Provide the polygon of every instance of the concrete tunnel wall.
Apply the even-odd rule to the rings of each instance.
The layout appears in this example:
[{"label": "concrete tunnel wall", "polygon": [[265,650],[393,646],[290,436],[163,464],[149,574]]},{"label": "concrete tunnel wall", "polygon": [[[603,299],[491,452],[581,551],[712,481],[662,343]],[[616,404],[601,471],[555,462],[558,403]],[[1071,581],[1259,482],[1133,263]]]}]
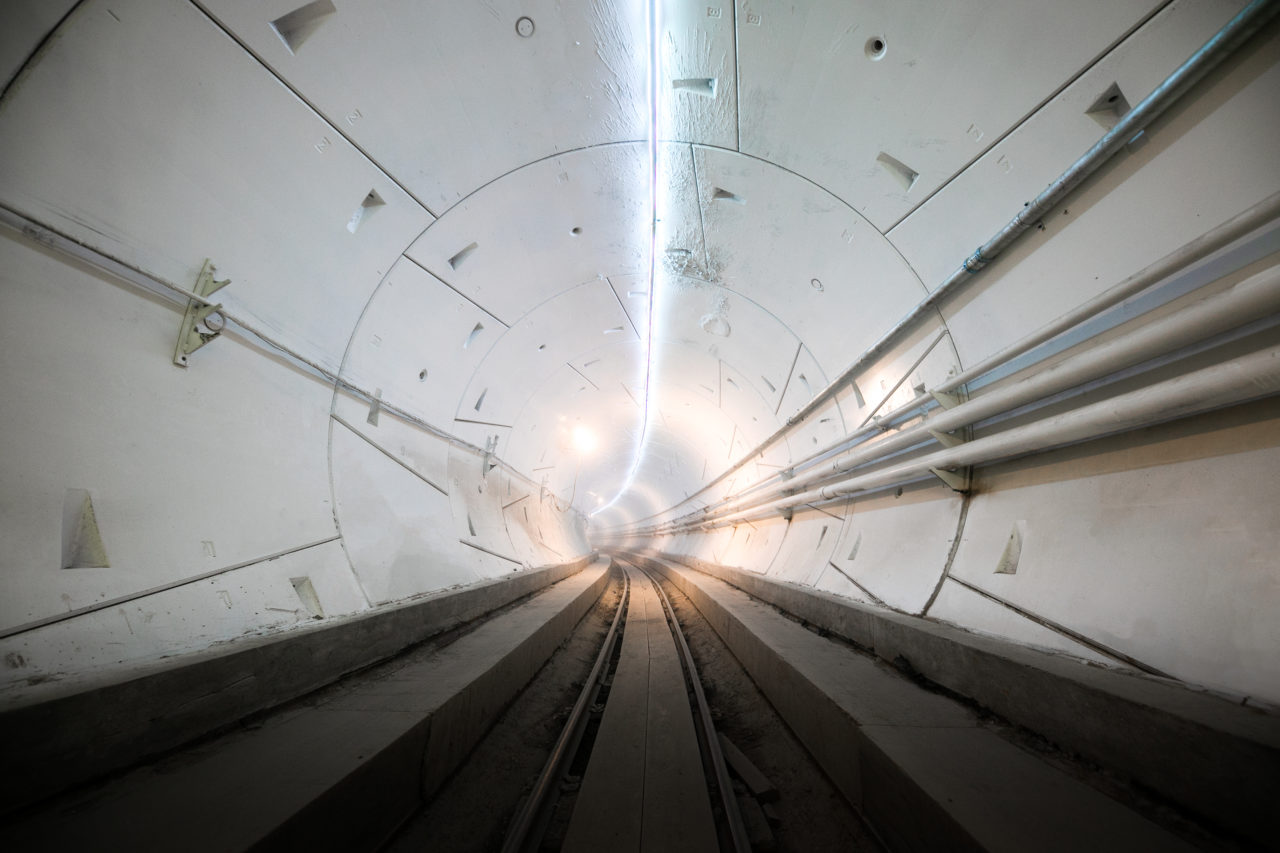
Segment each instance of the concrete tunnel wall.
[{"label": "concrete tunnel wall", "polygon": [[[1243,2],[981,3],[926,5],[818,3],[660,4],[660,81],[653,104],[659,141],[650,147],[644,4],[249,3],[233,0],[10,3],[0,68],[9,82],[0,103],[0,291],[1,643],[6,702],[22,702],[168,656],[359,613],[424,594],[578,557],[615,540],[728,565],[1111,665],[1109,649],[1176,678],[1266,703],[1280,702],[1279,415],[1276,397],[976,470],[968,497],[932,480],[737,527],[637,540],[626,528],[675,517],[745,488],[939,383],[1279,190],[1280,36],[1274,23],[1254,38],[1036,228],[782,440],[709,492],[701,489],[776,430],[1102,135],[1115,115],[1093,108],[1113,84],[1135,105],[1242,7]],[[1277,264],[1273,224],[1157,287],[1142,305],[1166,313]],[[216,264],[229,330],[176,368],[171,356],[186,303],[163,284],[190,289],[206,256]],[[1086,329],[1103,335],[1140,313],[1131,306]],[[1011,536],[1020,544],[1016,572],[997,572]],[[1061,357],[1084,333],[1031,356]]]}]

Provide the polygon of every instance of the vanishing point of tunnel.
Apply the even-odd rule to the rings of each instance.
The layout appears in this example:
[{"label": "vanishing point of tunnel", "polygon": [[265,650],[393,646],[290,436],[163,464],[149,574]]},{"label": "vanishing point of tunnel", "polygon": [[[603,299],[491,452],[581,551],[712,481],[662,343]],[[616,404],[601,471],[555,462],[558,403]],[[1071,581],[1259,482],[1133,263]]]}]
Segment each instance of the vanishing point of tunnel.
[{"label": "vanishing point of tunnel", "polygon": [[1280,0],[700,0],[0,0],[0,847],[5,850],[888,851],[1263,850],[1280,841]]}]

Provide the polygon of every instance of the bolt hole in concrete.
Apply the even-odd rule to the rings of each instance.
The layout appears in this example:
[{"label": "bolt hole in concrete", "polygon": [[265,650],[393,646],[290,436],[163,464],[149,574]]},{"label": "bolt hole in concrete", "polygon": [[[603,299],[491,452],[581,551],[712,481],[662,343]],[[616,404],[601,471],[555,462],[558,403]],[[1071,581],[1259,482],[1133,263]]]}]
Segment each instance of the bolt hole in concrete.
[{"label": "bolt hole in concrete", "polygon": [[419,372],[418,376],[419,380],[425,382],[428,376],[428,370],[424,368]]},{"label": "bolt hole in concrete", "polygon": [[531,18],[525,16],[519,18],[516,22],[515,28],[518,35],[524,38],[531,37],[535,30],[535,25]]},{"label": "bolt hole in concrete", "polygon": [[824,290],[824,286],[822,282],[817,278],[813,278],[810,283],[812,288],[820,292]]},{"label": "bolt hole in concrete", "polygon": [[866,41],[865,52],[867,57],[873,61],[878,61],[884,57],[887,49],[887,44],[885,40],[882,36],[874,36]]}]

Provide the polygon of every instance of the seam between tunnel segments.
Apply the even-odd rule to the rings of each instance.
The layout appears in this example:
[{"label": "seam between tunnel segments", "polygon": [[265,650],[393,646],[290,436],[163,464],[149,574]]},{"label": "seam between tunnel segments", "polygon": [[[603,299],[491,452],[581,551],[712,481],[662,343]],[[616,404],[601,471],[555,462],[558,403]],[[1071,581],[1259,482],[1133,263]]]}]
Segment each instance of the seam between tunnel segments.
[{"label": "seam between tunnel segments", "polygon": [[3,104],[4,99],[14,87],[24,74],[43,53],[45,49],[54,39],[57,33],[75,13],[87,5],[86,0],[77,0],[42,38],[31,52],[17,68],[12,76],[0,91],[0,104]]},{"label": "seam between tunnel segments", "polygon": [[238,46],[281,85],[309,109],[335,133],[340,136],[392,183],[436,220],[440,217],[422,200],[418,197],[366,150],[349,136],[296,87],[289,82],[267,63],[265,59],[255,51],[206,8],[203,0],[188,0],[189,4],[205,16],[213,25]]},{"label": "seam between tunnel segments", "polygon": [[374,448],[401,467],[446,497],[449,493],[446,490],[390,452],[367,436],[338,414],[334,413],[329,417]]},{"label": "seam between tunnel segments", "polygon": [[1098,653],[1116,660],[1150,675],[1171,680],[1179,680],[1174,677],[1138,660],[1042,616],[1037,615],[958,577],[949,575],[943,580],[950,580],[975,593],[1004,607],[1033,622],[1062,635]]},{"label": "seam between tunnel segments", "polygon": [[277,559],[340,540],[340,534],[323,539],[203,573],[194,576],[92,604],[63,613],[39,619],[0,631],[0,640],[9,637],[123,604],[142,598],[168,591],[237,570]]},{"label": "seam between tunnel segments", "polygon": [[[426,273],[464,300],[496,321],[506,329],[510,329],[513,324],[501,318],[495,313],[460,291],[447,281],[411,256],[407,254],[408,248],[400,256]],[[370,295],[369,303],[377,293],[375,289],[375,293]],[[353,328],[353,338],[355,332]]]},{"label": "seam between tunnel segments", "polygon": [[913,215],[1003,142],[1027,123],[1032,118],[1113,52],[1175,1],[1163,0],[1097,54],[1081,66],[1077,72],[1069,76],[1064,82],[1015,121],[1001,134],[956,170],[928,194],[885,229],[882,233],[886,236]]}]

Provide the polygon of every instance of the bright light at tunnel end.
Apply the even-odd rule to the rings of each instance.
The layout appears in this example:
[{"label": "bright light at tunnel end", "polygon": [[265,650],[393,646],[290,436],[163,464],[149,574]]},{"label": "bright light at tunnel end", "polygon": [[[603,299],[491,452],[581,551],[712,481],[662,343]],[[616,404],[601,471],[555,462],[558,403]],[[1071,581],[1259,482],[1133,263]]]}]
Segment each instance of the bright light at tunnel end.
[{"label": "bright light at tunnel end", "polygon": [[596,449],[598,442],[596,435],[592,430],[580,424],[574,427],[571,434],[571,442],[575,451],[582,455],[588,455]]},{"label": "bright light at tunnel end", "polygon": [[657,260],[658,226],[661,221],[659,167],[660,133],[659,83],[661,74],[659,0],[645,0],[647,51],[646,84],[648,171],[648,217],[642,237],[648,246],[647,324],[643,349],[643,406],[640,432],[628,473],[615,494],[607,501],[602,501],[587,516],[593,516],[611,507],[631,489],[643,458],[649,436],[653,402],[654,344],[659,265]]}]

